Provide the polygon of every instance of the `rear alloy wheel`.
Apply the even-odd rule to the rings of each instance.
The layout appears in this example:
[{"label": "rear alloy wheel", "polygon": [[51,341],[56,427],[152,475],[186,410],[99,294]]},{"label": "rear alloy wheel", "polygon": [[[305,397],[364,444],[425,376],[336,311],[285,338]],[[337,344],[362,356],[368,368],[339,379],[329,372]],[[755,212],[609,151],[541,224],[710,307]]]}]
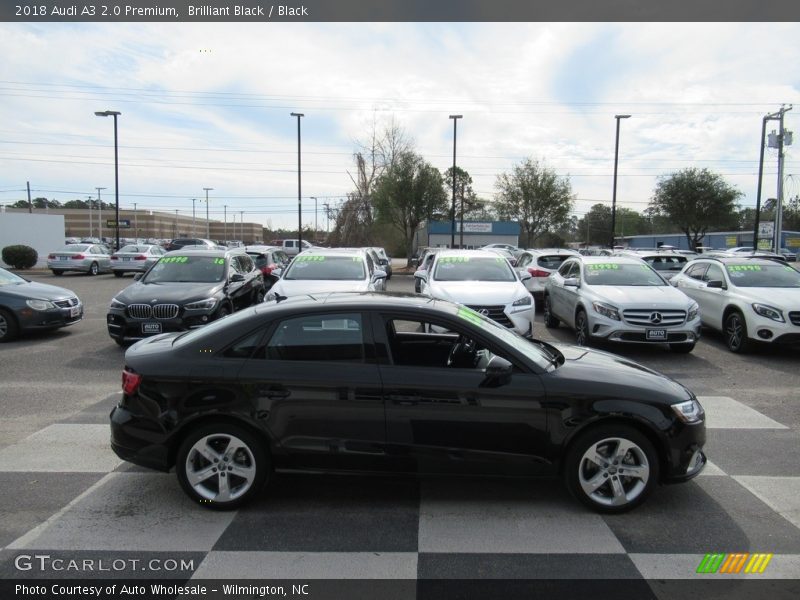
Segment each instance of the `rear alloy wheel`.
[{"label": "rear alloy wheel", "polygon": [[544,308],[543,315],[544,323],[547,328],[557,328],[559,324],[559,320],[554,317],[552,311],[550,295],[546,295],[544,301]]},{"label": "rear alloy wheel", "polygon": [[658,457],[651,442],[634,428],[624,425],[608,425],[595,427],[579,437],[570,447],[564,462],[566,484],[570,491],[578,500],[596,511],[606,513],[619,513],[628,511],[642,503],[653,490],[659,478]]},{"label": "rear alloy wheel", "polygon": [[692,352],[695,347],[695,343],[673,343],[669,345],[670,350],[675,353],[680,353],[687,354]]},{"label": "rear alloy wheel", "polygon": [[14,317],[8,311],[0,309],[0,343],[7,342],[12,340],[17,337],[19,329]]},{"label": "rear alloy wheel", "polygon": [[180,485],[189,497],[206,507],[219,510],[233,509],[251,500],[262,488],[266,480],[269,467],[269,462],[262,443],[252,434],[239,426],[224,424],[204,426],[194,431],[183,441],[177,455],[176,472]]},{"label": "rear alloy wheel", "polygon": [[63,270],[53,270],[52,273],[56,276],[63,276],[64,272]]},{"label": "rear alloy wheel", "polygon": [[92,276],[96,276],[99,272],[99,266],[97,262],[92,262],[89,269],[88,274],[88,275]]},{"label": "rear alloy wheel", "polygon": [[114,275],[119,278],[123,277],[124,273],[125,272],[119,271],[114,271]]},{"label": "rear alloy wheel", "polygon": [[724,333],[726,344],[729,350],[735,353],[743,353],[747,351],[750,345],[748,338],[746,325],[743,316],[737,310],[728,315],[725,322]]},{"label": "rear alloy wheel", "polygon": [[591,346],[591,339],[589,331],[589,327],[588,318],[584,310],[581,310],[577,313],[575,322],[576,340],[577,345],[582,346]]}]

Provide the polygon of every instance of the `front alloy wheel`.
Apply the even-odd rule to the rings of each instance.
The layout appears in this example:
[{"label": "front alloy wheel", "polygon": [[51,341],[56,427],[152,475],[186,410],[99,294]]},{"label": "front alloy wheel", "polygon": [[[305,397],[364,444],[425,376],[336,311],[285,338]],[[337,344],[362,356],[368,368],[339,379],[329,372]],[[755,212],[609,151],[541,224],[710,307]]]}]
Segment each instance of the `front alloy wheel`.
[{"label": "front alloy wheel", "polygon": [[97,262],[92,262],[89,269],[88,273],[90,276],[94,276],[98,275],[99,271],[99,266]]},{"label": "front alloy wheel", "polygon": [[726,344],[730,351],[737,353],[741,353],[746,351],[748,347],[748,340],[746,324],[742,315],[737,312],[732,312],[726,319],[724,332]]},{"label": "front alloy wheel", "polygon": [[185,439],[179,451],[176,464],[176,471],[180,484],[189,497],[206,507],[225,510],[237,507],[248,501],[259,492],[266,479],[268,466],[265,452],[259,440],[247,431],[235,425],[213,425],[199,428]]},{"label": "front alloy wheel", "polygon": [[570,449],[565,462],[565,473],[567,486],[576,498],[586,505],[599,512],[610,513],[619,513],[627,511],[642,503],[651,492],[658,480],[659,465],[655,451],[648,439],[631,427],[610,425],[597,428],[580,437]]},{"label": "front alloy wheel", "polygon": [[544,323],[547,328],[556,328],[559,324],[559,320],[555,318],[552,312],[551,299],[549,295],[546,295],[544,301],[544,308],[543,317]]},{"label": "front alloy wheel", "polygon": [[576,340],[577,345],[582,346],[590,346],[590,336],[588,319],[585,312],[582,310],[577,313],[575,322]]}]

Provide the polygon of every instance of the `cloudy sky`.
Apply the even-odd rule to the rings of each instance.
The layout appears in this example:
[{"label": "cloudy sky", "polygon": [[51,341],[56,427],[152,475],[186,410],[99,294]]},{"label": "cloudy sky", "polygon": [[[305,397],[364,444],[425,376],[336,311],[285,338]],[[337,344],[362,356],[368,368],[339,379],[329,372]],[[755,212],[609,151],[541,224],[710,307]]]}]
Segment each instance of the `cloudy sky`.
[{"label": "cloudy sky", "polygon": [[[313,195],[319,199],[319,225],[324,228],[323,201],[336,206],[352,188],[353,153],[376,121],[381,126],[393,118],[414,140],[417,151],[442,171],[452,164],[453,125],[447,115],[458,114],[458,164],[473,176],[475,190],[484,198],[494,197],[496,176],[528,156],[543,162],[571,181],[579,217],[594,203],[611,201],[616,113],[633,115],[621,127],[618,203],[639,211],[645,210],[658,177],[688,167],[706,167],[720,173],[743,192],[742,205],[755,205],[761,119],[785,103],[799,104],[786,118],[787,129],[796,130],[800,108],[800,23],[655,24],[541,23],[260,23],[0,24],[0,204],[25,198],[25,181],[30,181],[33,194],[63,201],[95,195],[95,186],[106,187],[104,201],[113,198],[113,121],[93,116],[96,110],[119,110],[120,205],[192,213],[192,198],[204,198],[203,187],[212,187],[210,212],[222,219],[223,210],[275,227],[296,225],[297,187],[297,121],[288,113],[301,111],[304,224],[314,223]],[[795,147],[789,147],[785,171],[787,196],[800,192],[800,165]],[[763,197],[776,195],[777,152],[767,150]]]}]

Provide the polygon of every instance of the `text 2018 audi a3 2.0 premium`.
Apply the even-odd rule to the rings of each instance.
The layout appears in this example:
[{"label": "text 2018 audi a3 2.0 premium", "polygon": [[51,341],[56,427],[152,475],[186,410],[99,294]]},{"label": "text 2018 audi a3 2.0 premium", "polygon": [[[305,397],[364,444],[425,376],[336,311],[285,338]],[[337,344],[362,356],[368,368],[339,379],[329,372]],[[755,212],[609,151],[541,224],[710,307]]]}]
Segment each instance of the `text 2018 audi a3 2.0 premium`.
[{"label": "text 2018 audi a3 2.0 premium", "polygon": [[259,494],[275,469],[522,476],[562,476],[573,496],[598,512],[624,512],[642,503],[658,484],[690,480],[704,468],[705,414],[693,393],[676,381],[625,358],[588,348],[529,340],[464,306],[416,295],[377,293],[333,293],[264,302],[196,330],[161,334],[138,342],[126,351],[122,398],[111,414],[112,447],[122,459],[165,472],[173,467],[186,494],[204,506],[223,509],[236,507]]}]

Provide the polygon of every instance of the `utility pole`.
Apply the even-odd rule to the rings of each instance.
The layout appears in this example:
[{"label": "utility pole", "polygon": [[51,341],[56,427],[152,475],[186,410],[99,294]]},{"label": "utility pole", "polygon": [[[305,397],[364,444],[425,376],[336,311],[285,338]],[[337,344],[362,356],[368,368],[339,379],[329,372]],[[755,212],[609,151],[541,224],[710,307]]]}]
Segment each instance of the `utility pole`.
[{"label": "utility pole", "polygon": [[[26,181],[27,187],[28,205],[29,209],[29,213],[32,213],[32,202],[31,198],[30,185],[29,180],[27,183]],[[45,200],[45,207],[47,207],[47,200]]]},{"label": "utility pole", "polygon": [[327,203],[323,203],[323,206],[326,212],[326,244],[329,231],[330,208],[330,207],[329,203],[325,202]]},{"label": "utility pole", "polygon": [[241,239],[240,241],[244,242],[243,222],[243,211],[240,211],[240,235]]},{"label": "utility pole", "polygon": [[87,200],[89,212],[89,231],[88,238],[91,238],[93,230],[92,225],[92,197],[88,195]]},{"label": "utility pole", "polygon": [[453,139],[453,162],[452,185],[451,221],[451,242],[450,249],[454,248],[455,244],[455,207],[456,185],[456,147],[457,125],[457,120],[464,117],[462,115],[449,115],[449,118],[453,119],[454,128]]},{"label": "utility pole", "polygon": [[763,117],[758,184],[753,243],[754,250],[758,250],[758,239],[761,202],[761,187],[763,179],[763,169],[766,126],[767,121],[774,120],[779,121],[779,129],[777,135],[774,131],[769,136],[769,147],[778,149],[778,172],[776,213],[773,231],[772,247],[774,251],[779,253],[782,235],[783,187],[784,145],[791,145],[792,139],[792,132],[784,130],[784,114],[793,109],[792,104],[787,107],[783,105],[777,113],[769,114]]},{"label": "utility pole", "polygon": [[632,115],[615,115],[616,123],[615,151],[614,160],[613,190],[612,195],[611,231],[610,249],[613,249],[615,242],[615,231],[616,209],[617,174],[618,165],[619,145],[620,120],[630,118]]},{"label": "utility pole", "polygon": [[208,192],[215,188],[203,188],[206,193],[206,207],[207,205],[206,214],[206,218],[207,224],[206,231],[207,239],[210,239],[210,232],[209,209],[209,205]]},{"label": "utility pole", "polygon": [[194,197],[192,200],[192,238],[196,237],[195,224],[196,223],[195,218],[195,206],[196,200]]},{"label": "utility pole", "polygon": [[138,220],[137,203],[134,203],[134,212],[135,230],[135,234],[136,242],[138,245],[138,237],[139,239],[138,230]]},{"label": "utility pole", "polygon": [[103,241],[102,220],[102,209],[101,190],[105,190],[105,187],[95,187],[98,192],[99,210],[99,216],[98,220],[99,224],[99,236],[102,242]]},{"label": "utility pole", "polygon": [[[228,239],[227,234],[227,205],[224,205],[224,227],[223,244],[225,244],[226,243]],[[234,237],[235,235],[235,225],[234,227]],[[235,223],[235,219],[234,217],[234,221]]]}]

